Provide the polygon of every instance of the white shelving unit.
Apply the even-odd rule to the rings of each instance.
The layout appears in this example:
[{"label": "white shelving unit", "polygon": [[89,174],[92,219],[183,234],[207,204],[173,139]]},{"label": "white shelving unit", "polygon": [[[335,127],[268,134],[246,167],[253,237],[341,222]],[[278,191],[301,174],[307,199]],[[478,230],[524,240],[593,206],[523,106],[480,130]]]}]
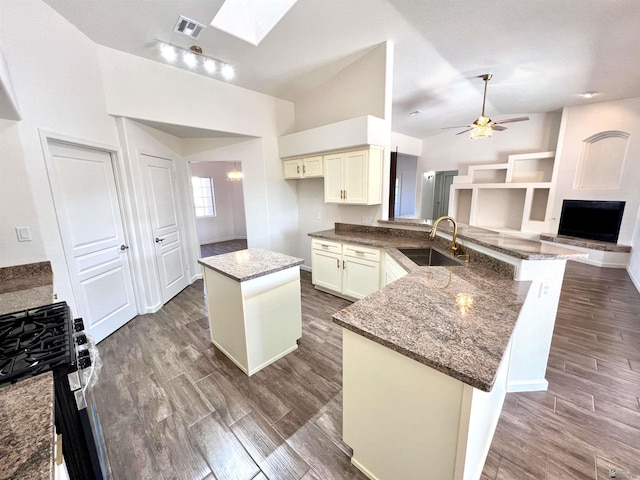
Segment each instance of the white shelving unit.
[{"label": "white shelving unit", "polygon": [[507,163],[470,166],[467,175],[455,177],[451,188],[449,214],[461,223],[497,231],[535,233],[549,232],[549,218],[557,173],[557,165],[554,151],[545,152],[509,155]]}]

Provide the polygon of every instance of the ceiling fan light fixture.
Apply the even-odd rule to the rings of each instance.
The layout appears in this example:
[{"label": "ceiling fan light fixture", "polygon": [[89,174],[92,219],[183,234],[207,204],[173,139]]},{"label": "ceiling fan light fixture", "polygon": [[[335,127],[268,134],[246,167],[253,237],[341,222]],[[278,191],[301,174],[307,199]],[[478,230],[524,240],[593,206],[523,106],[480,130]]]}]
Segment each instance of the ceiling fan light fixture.
[{"label": "ceiling fan light fixture", "polygon": [[491,137],[492,133],[492,122],[489,118],[484,116],[480,116],[477,120],[473,122],[471,131],[470,138],[475,139],[483,139]]}]

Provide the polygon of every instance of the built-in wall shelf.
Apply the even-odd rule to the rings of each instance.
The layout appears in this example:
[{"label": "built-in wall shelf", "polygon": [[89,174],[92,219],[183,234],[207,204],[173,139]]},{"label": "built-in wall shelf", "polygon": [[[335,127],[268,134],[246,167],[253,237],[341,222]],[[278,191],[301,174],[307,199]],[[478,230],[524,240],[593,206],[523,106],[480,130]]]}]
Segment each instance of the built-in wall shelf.
[{"label": "built-in wall shelf", "polygon": [[549,230],[549,219],[557,169],[554,151],[545,152],[509,155],[507,163],[469,166],[468,175],[455,177],[451,189],[449,214],[454,217],[461,223],[499,231],[541,233]]}]

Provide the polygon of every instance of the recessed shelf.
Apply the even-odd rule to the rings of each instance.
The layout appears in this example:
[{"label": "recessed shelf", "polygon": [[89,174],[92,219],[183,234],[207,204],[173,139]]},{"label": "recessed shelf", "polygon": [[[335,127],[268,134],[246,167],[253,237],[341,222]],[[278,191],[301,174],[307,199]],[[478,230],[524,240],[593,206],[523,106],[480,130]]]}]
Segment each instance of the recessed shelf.
[{"label": "recessed shelf", "polygon": [[469,167],[468,175],[457,177],[452,186],[451,199],[451,213],[462,223],[503,232],[526,233],[541,233],[548,230],[547,211],[553,192],[556,167],[554,163],[555,151],[509,155],[507,164],[473,165]]}]

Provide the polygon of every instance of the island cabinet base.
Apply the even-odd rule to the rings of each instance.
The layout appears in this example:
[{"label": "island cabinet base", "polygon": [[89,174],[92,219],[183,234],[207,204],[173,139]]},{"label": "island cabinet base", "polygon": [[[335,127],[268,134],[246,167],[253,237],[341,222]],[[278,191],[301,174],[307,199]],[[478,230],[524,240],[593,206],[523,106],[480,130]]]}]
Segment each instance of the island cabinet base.
[{"label": "island cabinet base", "polygon": [[205,268],[205,283],[211,339],[213,344],[218,348],[245,373],[250,376],[297,348],[297,340],[302,337],[301,296],[299,267],[297,266],[256,278],[240,282],[219,273],[212,269]]},{"label": "island cabinet base", "polygon": [[475,480],[480,478],[483,467],[499,417],[504,399],[510,346],[505,352],[491,392],[483,392],[351,331],[343,328],[343,439],[353,450],[352,463],[369,478],[379,480],[417,479],[442,480],[456,479]]}]

